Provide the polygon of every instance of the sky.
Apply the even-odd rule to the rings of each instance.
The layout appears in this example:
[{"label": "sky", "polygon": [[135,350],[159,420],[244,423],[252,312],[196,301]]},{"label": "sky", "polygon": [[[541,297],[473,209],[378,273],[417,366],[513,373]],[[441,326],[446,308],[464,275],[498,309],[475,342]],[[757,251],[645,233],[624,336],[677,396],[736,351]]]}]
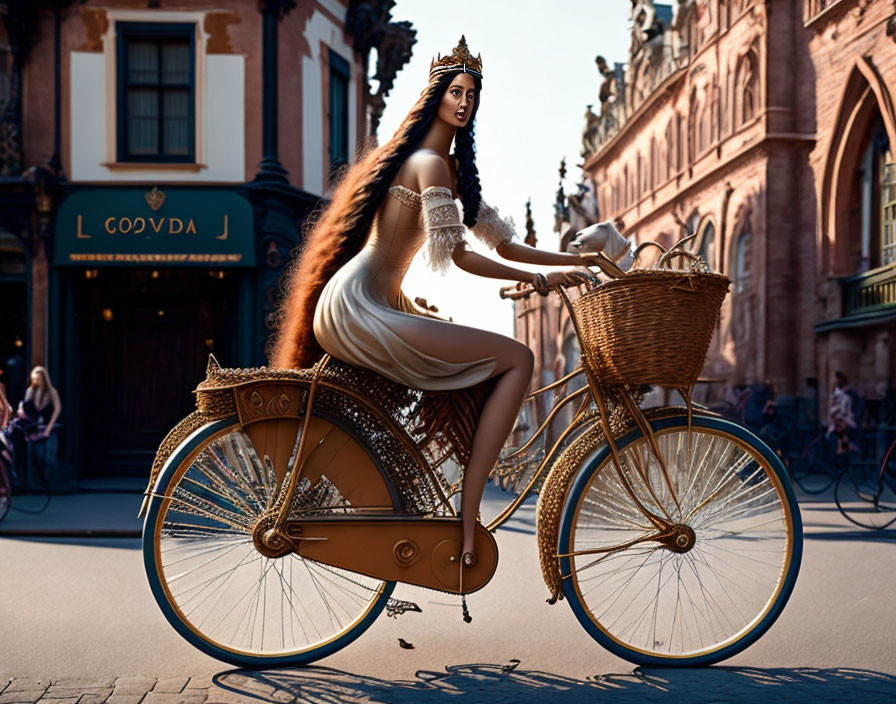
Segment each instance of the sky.
[{"label": "sky", "polygon": [[[600,53],[610,62],[627,60],[631,0],[452,0],[446,3],[429,0],[398,0],[392,12],[393,21],[410,20],[418,33],[411,60],[399,73],[387,100],[378,135],[381,144],[391,137],[426,85],[431,58],[450,53],[463,33],[473,55],[482,54],[483,88],[475,126],[477,158],[483,198],[504,216],[513,216],[520,239],[525,235],[525,203],[530,196],[539,248],[557,249],[557,235],[553,231],[553,210],[561,158],[567,157],[566,193],[572,192],[581,174],[581,136],[587,104],[598,104],[599,75],[593,59]],[[454,267],[443,276],[426,268],[420,253],[408,273],[403,288],[412,299],[421,295],[456,322],[513,335],[513,304],[498,297],[498,288],[509,283],[473,276]],[[472,248],[488,256],[496,256],[468,235]],[[535,272],[538,267],[515,265]]]}]

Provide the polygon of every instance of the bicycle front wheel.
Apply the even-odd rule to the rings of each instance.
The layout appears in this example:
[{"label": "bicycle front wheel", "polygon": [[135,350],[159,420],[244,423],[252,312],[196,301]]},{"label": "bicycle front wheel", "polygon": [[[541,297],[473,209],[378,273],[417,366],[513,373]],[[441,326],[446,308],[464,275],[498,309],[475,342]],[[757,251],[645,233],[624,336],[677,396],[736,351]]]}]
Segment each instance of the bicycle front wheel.
[{"label": "bicycle front wheel", "polygon": [[[395,582],[386,582],[290,554],[271,559],[256,550],[252,532],[259,518],[273,508],[283,482],[282,468],[292,466],[301,433],[300,419],[267,419],[243,428],[234,417],[205,424],[187,437],[169,457],[160,475],[145,519],[143,539],[145,568],[154,596],[170,624],[188,641],[211,656],[239,666],[265,667],[302,664],[325,656],[347,645],[371,625],[391,594]],[[399,508],[397,499],[364,446],[335,420],[315,414],[309,425],[309,447],[315,448],[305,463],[291,511],[317,511],[333,507],[341,516],[358,506],[379,505],[385,512]]]},{"label": "bicycle front wheel", "polygon": [[[745,428],[717,417],[695,416],[689,429],[686,416],[679,415],[651,421],[666,468],[668,481],[643,435],[634,430],[618,442],[624,482],[605,445],[588,459],[572,484],[563,512],[558,548],[564,593],[580,623],[600,643],[614,653],[637,664],[669,666],[705,665],[730,657],[757,640],[776,621],[793,588],[801,560],[802,530],[798,507],[783,466],[773,452]],[[648,518],[648,513],[675,527],[671,532]]]}]

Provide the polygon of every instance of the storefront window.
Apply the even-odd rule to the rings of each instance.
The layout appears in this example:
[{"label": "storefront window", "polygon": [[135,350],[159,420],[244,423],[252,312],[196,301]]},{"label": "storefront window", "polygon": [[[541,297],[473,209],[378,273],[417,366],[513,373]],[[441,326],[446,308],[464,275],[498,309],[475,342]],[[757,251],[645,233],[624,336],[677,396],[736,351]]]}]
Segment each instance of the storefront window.
[{"label": "storefront window", "polygon": [[118,150],[120,161],[194,162],[195,127],[194,122],[194,26],[189,24],[166,24],[120,23],[118,29]]}]

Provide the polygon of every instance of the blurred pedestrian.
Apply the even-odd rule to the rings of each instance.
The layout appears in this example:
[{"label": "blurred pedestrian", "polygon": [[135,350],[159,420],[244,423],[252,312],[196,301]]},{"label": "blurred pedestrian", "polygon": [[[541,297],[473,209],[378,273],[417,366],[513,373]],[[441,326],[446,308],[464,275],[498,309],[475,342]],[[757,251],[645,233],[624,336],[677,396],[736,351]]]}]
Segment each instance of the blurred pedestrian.
[{"label": "blurred pedestrian", "polygon": [[[11,428],[9,422],[12,415],[12,408],[7,398],[6,387],[2,379],[3,371],[4,370],[0,369],[0,467],[10,475],[15,477],[12,444],[10,438]],[[0,516],[2,516],[2,511],[0,511]]]},{"label": "blurred pedestrian", "polygon": [[769,378],[760,383],[753,383],[749,385],[749,393],[744,403],[743,410],[743,423],[754,432],[759,432],[766,424],[765,417],[769,401],[774,401],[774,390]]},{"label": "blurred pedestrian", "polygon": [[726,418],[735,422],[743,423],[744,417],[744,408],[751,394],[751,389],[742,383],[737,383],[733,384],[729,384],[723,391],[722,405],[719,412]]},{"label": "blurred pedestrian", "polygon": [[850,384],[847,376],[842,371],[836,371],[832,381],[832,390],[829,402],[829,419],[827,435],[829,442],[829,447],[833,455],[836,464],[841,465],[847,458],[849,452],[859,450],[853,440],[863,408],[863,400],[860,395]]},{"label": "blurred pedestrian", "polygon": [[61,401],[45,367],[36,365],[31,371],[30,382],[23,399],[19,404],[13,424],[16,430],[23,436],[28,448],[28,456],[36,462],[40,482],[28,481],[29,488],[46,488],[50,478],[50,474],[55,464],[57,440],[52,431],[61,411]]},{"label": "blurred pedestrian", "polygon": [[6,387],[3,381],[3,376],[4,372],[0,368],[0,429],[6,428],[12,414],[12,408],[7,398]]}]

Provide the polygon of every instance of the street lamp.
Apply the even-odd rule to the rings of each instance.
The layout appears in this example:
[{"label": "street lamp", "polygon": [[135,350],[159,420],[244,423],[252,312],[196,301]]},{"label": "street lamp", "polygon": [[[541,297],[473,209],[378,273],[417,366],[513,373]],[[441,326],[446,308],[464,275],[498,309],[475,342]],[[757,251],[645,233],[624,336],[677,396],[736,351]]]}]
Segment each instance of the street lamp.
[{"label": "street lamp", "polygon": [[59,178],[53,170],[45,166],[33,166],[26,171],[25,178],[33,184],[39,236],[44,249],[48,254],[48,248],[51,240],[55,206],[60,186]]}]

